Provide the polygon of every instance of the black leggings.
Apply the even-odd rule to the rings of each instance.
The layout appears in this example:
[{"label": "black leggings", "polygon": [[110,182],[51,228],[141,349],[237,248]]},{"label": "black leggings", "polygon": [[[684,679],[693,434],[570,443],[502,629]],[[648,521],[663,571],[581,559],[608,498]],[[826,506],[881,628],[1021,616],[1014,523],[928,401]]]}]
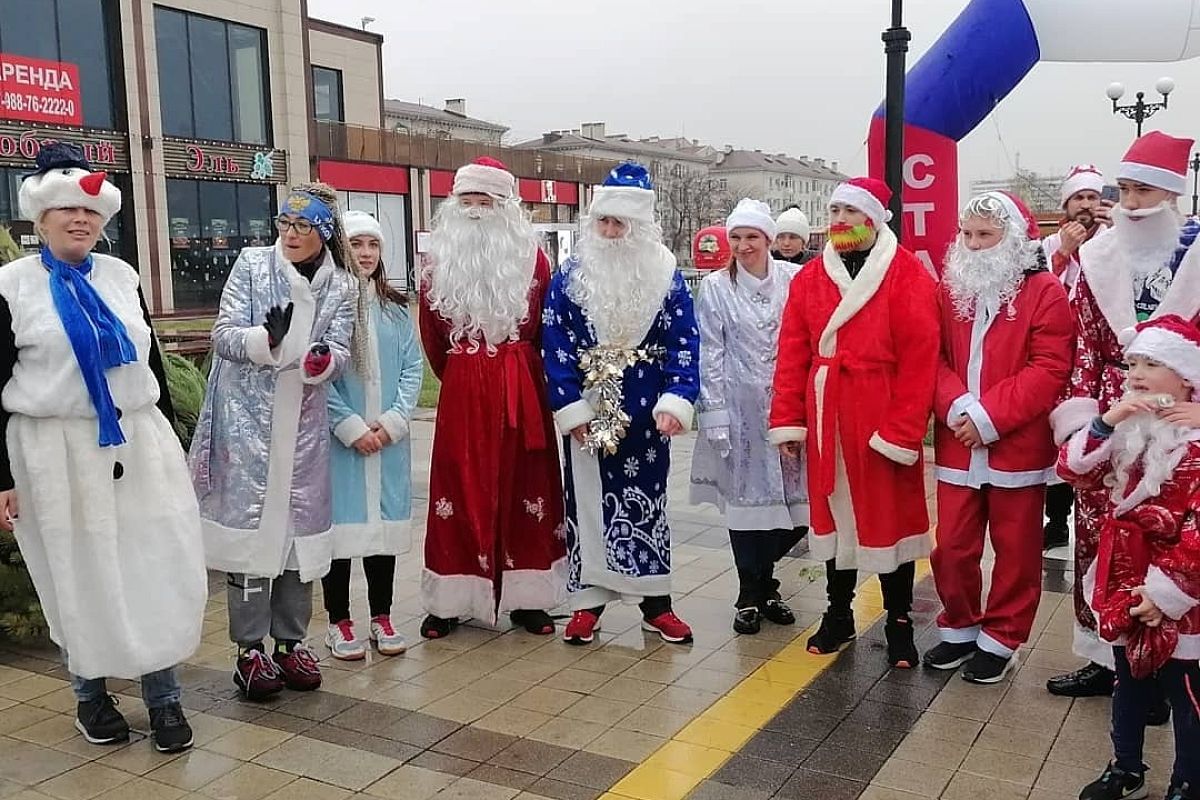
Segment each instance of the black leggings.
[{"label": "black leggings", "polygon": [[735,604],[736,608],[761,607],[778,588],[778,582],[774,580],[774,567],[807,533],[807,528],[802,526],[794,529],[780,529],[765,531],[730,531],[730,543],[739,579],[739,595]]},{"label": "black leggings", "polygon": [[1066,483],[1053,485],[1047,487],[1045,508],[1046,516],[1051,523],[1066,526],[1074,498],[1074,491],[1072,486]]},{"label": "black leggings", "polygon": [[[884,605],[890,618],[903,617],[908,615],[912,608],[915,576],[915,562],[907,562],[898,566],[895,571],[879,575]],[[826,561],[826,573],[827,591],[830,610],[836,613],[850,613],[857,583],[857,570],[841,570],[836,568],[834,559]]]},{"label": "black leggings", "polygon": [[[362,559],[368,587],[368,600],[371,617],[389,614],[392,602],[393,581],[396,558],[390,555],[367,556]],[[325,608],[331,624],[351,618],[349,596],[351,565],[351,559],[336,559],[331,562],[331,568],[322,581]]]}]

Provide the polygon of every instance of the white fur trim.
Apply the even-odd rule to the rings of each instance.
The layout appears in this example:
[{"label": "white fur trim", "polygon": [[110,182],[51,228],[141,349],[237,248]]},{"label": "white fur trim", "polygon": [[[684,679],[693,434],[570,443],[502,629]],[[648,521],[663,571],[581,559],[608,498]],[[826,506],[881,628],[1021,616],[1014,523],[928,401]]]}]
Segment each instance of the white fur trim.
[{"label": "white fur trim", "polygon": [[655,417],[662,413],[666,413],[674,417],[681,425],[685,432],[691,429],[694,413],[694,407],[692,403],[677,395],[670,393],[665,393],[660,398],[652,412]]},{"label": "white fur trim", "polygon": [[379,415],[378,420],[379,424],[388,435],[393,445],[408,438],[410,433],[410,423],[400,412],[390,409]]},{"label": "white fur trim", "polygon": [[981,632],[976,641],[977,646],[980,650],[1005,659],[1011,659],[1015,654],[1015,650],[1006,646],[986,632]]},{"label": "white fur trim", "polygon": [[18,197],[21,216],[36,223],[47,210],[76,207],[86,208],[100,214],[105,225],[120,210],[122,202],[121,192],[115,185],[106,180],[101,184],[99,194],[91,195],[83,189],[80,180],[91,174],[80,168],[52,169],[44,174],[30,176],[22,181]]},{"label": "white fur trim", "polygon": [[550,610],[564,603],[567,597],[566,588],[568,573],[567,559],[563,557],[555,561],[548,570],[504,570],[498,610],[500,614],[508,613],[516,610]]},{"label": "white fur trim", "polygon": [[[820,337],[818,349],[821,357],[832,358],[836,353],[836,332],[860,311],[878,290],[887,274],[898,248],[898,241],[889,228],[884,227],[879,230],[876,245],[870,252],[864,265],[857,278],[851,280],[843,262],[831,243],[827,243],[823,255],[823,264],[827,275],[838,287],[842,294],[841,300],[835,309]],[[821,402],[820,394],[817,403]]]},{"label": "white fur trim", "polygon": [[803,443],[807,440],[807,428],[803,427],[779,427],[768,430],[768,441],[773,445],[778,446],[790,442]]},{"label": "white fur trim", "polygon": [[761,231],[771,242],[775,239],[777,232],[777,224],[771,215],[769,206],[761,201],[750,198],[743,198],[737,204],[726,220],[725,226],[728,232],[740,227],[748,227]]},{"label": "white fur trim", "polygon": [[347,211],[343,216],[343,222],[347,240],[360,236],[368,236],[377,240],[382,248],[386,243],[381,224],[371,214],[360,211]]},{"label": "white fur trim", "polygon": [[515,177],[511,172],[495,167],[472,163],[463,166],[456,171],[451,194],[456,197],[465,194],[473,193],[486,194],[499,199],[513,199],[515,192]]},{"label": "white fur trim", "polygon": [[976,625],[970,627],[959,629],[939,627],[940,636],[942,641],[953,644],[963,644],[976,642],[981,630],[981,625]]},{"label": "white fur trim", "polygon": [[777,234],[790,233],[799,236],[807,242],[811,235],[811,225],[806,215],[798,208],[789,208],[781,213],[776,219]]},{"label": "white fur trim", "polygon": [[984,445],[990,445],[999,440],[1000,436],[984,406],[977,400],[965,408],[965,413],[970,417],[980,434]]},{"label": "white fur trim", "polygon": [[589,207],[589,217],[613,217],[618,219],[652,223],[655,218],[655,194],[653,190],[624,186],[599,186],[594,189],[592,201]]},{"label": "white fur trim", "polygon": [[596,418],[596,412],[585,399],[580,399],[565,406],[554,413],[555,422],[561,433],[567,435],[576,428],[589,422]]},{"label": "white fur trim", "polygon": [[381,520],[375,522],[340,524],[334,526],[332,538],[333,542],[333,558],[339,559],[358,558],[377,555],[403,555],[411,550],[411,520]]},{"label": "white fur trim", "polygon": [[947,415],[946,422],[947,426],[952,426],[955,421],[961,416],[966,414],[969,406],[977,402],[977,398],[971,393],[967,392],[955,399],[950,406]]},{"label": "white fur trim", "polygon": [[1072,642],[1072,651],[1078,656],[1105,667],[1111,670],[1115,668],[1115,661],[1112,649],[1112,644],[1101,640],[1095,630],[1081,626],[1076,622],[1074,628]]},{"label": "white fur trim", "polygon": [[457,618],[462,622],[467,618],[475,618],[487,624],[496,624],[496,615],[492,581],[481,576],[469,575],[440,575],[424,567],[421,573],[420,598],[425,612],[444,619]]},{"label": "white fur trim", "polygon": [[1104,187],[1104,178],[1097,168],[1087,165],[1080,165],[1080,168],[1068,177],[1061,186],[1061,204],[1064,208],[1068,201],[1076,194],[1082,191],[1091,190],[1098,194],[1102,192]]},{"label": "white fur trim", "polygon": [[[317,385],[322,383],[329,379],[333,374],[336,368],[336,360],[330,356],[329,361],[326,367],[322,372],[315,376],[309,375],[302,361],[301,367],[302,381],[305,385]],[[308,353],[311,353],[312,347],[310,346]],[[308,354],[307,352],[304,359],[307,360]]]},{"label": "white fur trim", "polygon": [[885,223],[890,220],[891,214],[873,194],[863,188],[847,183],[842,183],[836,187],[829,200],[830,206],[834,203],[842,203],[853,207],[867,215],[872,221],[876,229],[882,229]]},{"label": "white fur trim", "polygon": [[1200,387],[1200,348],[1197,344],[1174,332],[1160,327],[1147,327],[1140,331],[1128,345],[1125,350],[1126,357],[1137,355],[1152,359],[1170,368],[1194,387]]},{"label": "white fur trim", "polygon": [[723,427],[729,427],[731,423],[730,411],[723,409],[716,410],[700,412],[697,416],[698,426],[701,430]]},{"label": "white fur trim", "polygon": [[1080,476],[1087,475],[1109,459],[1113,446],[1111,438],[1105,440],[1097,447],[1090,452],[1083,452],[1091,434],[1089,426],[1076,431],[1069,439],[1067,445],[1067,465],[1070,470]]},{"label": "white fur trim", "polygon": [[351,415],[333,427],[333,434],[345,447],[352,447],[357,440],[370,431],[369,427],[359,415]]},{"label": "white fur trim", "polygon": [[279,350],[278,345],[274,350],[270,347],[268,334],[265,328],[261,326],[257,326],[246,333],[245,342],[247,357],[255,364],[267,366],[279,366]]},{"label": "white fur trim", "polygon": [[1166,616],[1174,620],[1179,620],[1193,608],[1200,604],[1200,599],[1194,598],[1186,593],[1157,566],[1151,565],[1148,570],[1144,584],[1146,593],[1149,598],[1162,612]]},{"label": "white fur trim", "polygon": [[920,453],[916,450],[905,448],[894,444],[882,438],[877,430],[869,440],[870,447],[877,452],[890,460],[903,466],[911,466],[917,463]]},{"label": "white fur trim", "polygon": [[1055,444],[1060,446],[1070,438],[1075,432],[1087,427],[1094,418],[1099,415],[1099,404],[1097,399],[1086,397],[1075,397],[1064,401],[1053,410],[1050,415],[1050,421],[1054,436]]},{"label": "white fur trim", "polygon": [[1135,162],[1121,162],[1118,168],[1117,176],[1118,180],[1130,180],[1167,191],[1176,195],[1181,195],[1187,193],[1187,173],[1181,175],[1169,169]]}]

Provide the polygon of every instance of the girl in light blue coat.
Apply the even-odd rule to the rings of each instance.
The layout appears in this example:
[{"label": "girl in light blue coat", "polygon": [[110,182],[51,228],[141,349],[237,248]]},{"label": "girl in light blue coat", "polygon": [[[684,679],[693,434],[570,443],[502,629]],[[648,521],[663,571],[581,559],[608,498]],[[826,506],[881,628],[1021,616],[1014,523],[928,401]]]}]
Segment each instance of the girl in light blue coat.
[{"label": "girl in light blue coat", "polygon": [[380,254],[384,239],[380,223],[367,213],[351,211],[345,214],[346,231],[357,267],[373,291],[367,328],[371,363],[367,378],[350,370],[332,384],[329,396],[329,412],[333,438],[331,469],[333,479],[334,557],[329,573],[323,578],[324,601],[329,620],[326,642],[335,658],[343,660],[365,659],[367,646],[355,633],[349,604],[350,558],[363,557],[371,619],[369,637],[382,655],[396,655],[405,651],[405,640],[392,626],[390,612],[396,555],[407,552],[410,546],[411,486],[410,418],[417,401],[423,377],[422,350],[404,296],[388,286]]}]

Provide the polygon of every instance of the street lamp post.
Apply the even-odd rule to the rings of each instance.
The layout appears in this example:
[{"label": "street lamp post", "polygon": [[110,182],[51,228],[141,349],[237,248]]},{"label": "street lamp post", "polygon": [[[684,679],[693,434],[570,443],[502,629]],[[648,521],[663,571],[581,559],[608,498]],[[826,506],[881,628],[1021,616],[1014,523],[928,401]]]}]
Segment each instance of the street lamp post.
[{"label": "street lamp post", "polygon": [[901,232],[903,196],[904,120],[906,55],[911,37],[909,30],[903,26],[903,0],[892,0],[892,25],[882,35],[887,59],[885,111],[886,115],[885,142],[885,180],[892,192],[890,207],[892,214],[891,227],[899,238]]},{"label": "street lamp post", "polygon": [[1118,101],[1124,96],[1125,88],[1121,83],[1111,83],[1105,93],[1112,102],[1114,114],[1119,113],[1136,123],[1138,138],[1142,135],[1143,122],[1160,110],[1168,108],[1168,98],[1175,88],[1175,83],[1173,79],[1164,76],[1156,83],[1155,88],[1162,98],[1161,102],[1149,103],[1145,102],[1145,93],[1141,91],[1137,92],[1135,104],[1119,105]]},{"label": "street lamp post", "polygon": [[1190,166],[1194,174],[1192,202],[1192,216],[1200,220],[1200,151],[1192,159]]}]

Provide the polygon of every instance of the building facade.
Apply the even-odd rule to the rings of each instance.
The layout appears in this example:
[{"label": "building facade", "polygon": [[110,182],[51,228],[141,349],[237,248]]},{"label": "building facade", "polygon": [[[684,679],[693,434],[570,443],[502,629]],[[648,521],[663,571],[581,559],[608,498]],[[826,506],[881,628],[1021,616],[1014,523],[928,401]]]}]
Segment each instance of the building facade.
[{"label": "building facade", "polygon": [[390,99],[383,102],[384,127],[418,136],[478,142],[498,146],[509,129],[505,126],[466,116],[466,99],[446,99],[444,108],[440,109],[418,103]]},{"label": "building facade", "polygon": [[833,189],[848,177],[839,172],[836,160],[827,167],[823,159],[810,160],[781,154],[764,153],[760,150],[738,150],[730,148],[719,154],[710,174],[715,180],[718,189],[735,197],[753,197],[767,203],[776,215],[794,205],[805,213],[814,229],[824,228],[828,222],[828,205]]}]

